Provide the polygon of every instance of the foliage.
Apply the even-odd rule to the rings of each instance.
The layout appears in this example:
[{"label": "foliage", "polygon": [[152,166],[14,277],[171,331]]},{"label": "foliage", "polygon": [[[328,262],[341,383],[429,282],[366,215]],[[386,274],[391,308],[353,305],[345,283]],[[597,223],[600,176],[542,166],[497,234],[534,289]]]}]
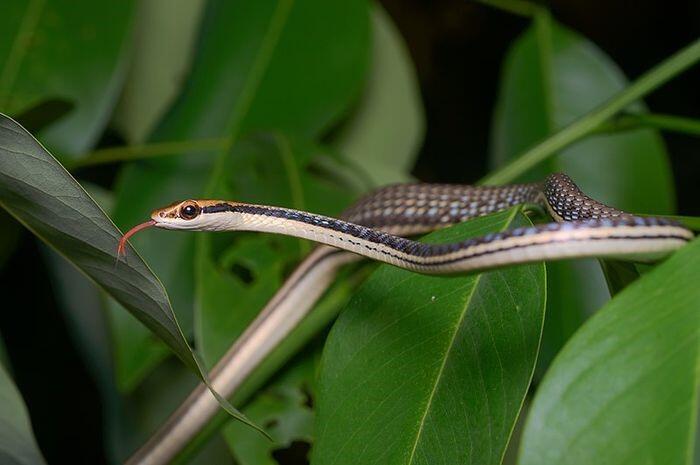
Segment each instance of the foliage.
[{"label": "foliage", "polygon": [[20,395],[5,367],[0,363],[0,397],[3,407],[0,417],[0,457],[3,463],[23,465],[46,464],[36,444],[32,433],[28,415]]},{"label": "foliage", "polygon": [[[529,385],[536,361],[545,308],[545,283],[544,266],[537,264],[488,273],[447,278],[420,275],[386,265],[377,270],[353,298],[335,325],[327,341],[320,375],[319,406],[314,463],[433,463],[437,450],[445,463],[495,463],[500,461]],[[432,242],[448,242],[529,224],[517,208],[432,234],[426,239]]]},{"label": "foliage", "polygon": [[[259,234],[189,234],[153,231],[136,236],[125,260],[115,261],[119,229],[144,221],[152,209],[183,198],[221,197],[337,215],[357,197],[376,185],[409,180],[426,129],[417,76],[402,38],[386,11],[366,0],[156,1],[91,2],[10,1],[0,23],[0,126],[0,268],[4,267],[31,236],[43,243],[37,267],[50,275],[52,292],[101,396],[108,462],[121,463],[168,416],[197,381],[198,366],[191,345],[210,368],[242,332],[312,246],[305,241]],[[303,323],[251,375],[231,401],[273,437],[269,440],[238,419],[219,415],[178,458],[183,463],[297,464],[285,455],[295,453],[317,465],[352,463],[430,463],[499,464],[513,456],[518,464],[693,462],[697,406],[699,244],[695,241],[651,270],[607,260],[536,264],[465,276],[427,277],[387,266],[346,270]],[[698,135],[700,123],[683,117],[651,114],[640,99],[700,60],[699,40],[631,82],[603,51],[580,34],[558,23],[545,8],[515,0],[484,1],[528,18],[528,27],[510,46],[504,61],[492,124],[489,184],[538,179],[555,170],[567,172],[592,196],[636,213],[674,214],[674,183],[660,129]],[[6,365],[0,374],[0,462],[43,464],[22,398]],[[430,234],[424,241],[452,241],[531,223],[520,207]],[[697,228],[698,218],[682,219]]]},{"label": "foliage", "polygon": [[[592,110],[625,88],[626,80],[614,63],[589,41],[545,16],[514,43],[505,61],[503,78],[493,124],[491,160],[495,166],[500,166],[517,157],[524,150]],[[631,132],[603,134],[588,138],[559,152],[520,177],[521,182],[537,180],[552,172],[564,172],[573,177],[586,193],[628,211],[641,212],[672,213],[674,196],[668,157],[659,133],[652,129]],[[548,263],[547,317],[545,328],[546,333],[541,362],[548,363],[574,331],[610,297],[602,269],[594,259]],[[644,112],[644,106],[637,101],[629,110]],[[639,190],[639,183],[647,187]]]}]

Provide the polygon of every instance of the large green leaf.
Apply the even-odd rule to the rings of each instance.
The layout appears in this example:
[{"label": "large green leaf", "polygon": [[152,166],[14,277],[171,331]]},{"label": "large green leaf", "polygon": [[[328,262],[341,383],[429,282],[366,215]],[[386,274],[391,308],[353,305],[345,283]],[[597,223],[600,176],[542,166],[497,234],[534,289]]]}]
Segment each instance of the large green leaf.
[{"label": "large green leaf", "polygon": [[[104,212],[66,170],[23,128],[9,117],[0,114],[0,205],[35,235],[60,254],[129,311],[154,333],[160,337],[187,366],[205,380],[204,374],[182,333],[162,284],[136,253],[129,247],[124,257],[118,261],[116,248],[121,234]],[[231,415],[247,423],[247,419],[220,398],[221,403]]]},{"label": "large green leaf", "polygon": [[[234,137],[242,131],[264,127],[274,127],[314,134],[333,123],[345,110],[358,92],[366,68],[368,41],[368,9],[365,1],[327,2],[320,0],[268,0],[256,2],[232,2],[216,0],[209,2],[189,79],[180,98],[152,137],[153,141],[178,139],[183,140],[211,137]],[[211,183],[213,161],[212,154],[193,151],[183,155],[131,164],[120,177],[115,215],[117,223],[125,226],[140,222],[151,209],[183,198],[204,196],[207,183]],[[193,273],[194,236],[184,234],[150,234],[136,239],[135,244],[166,283],[187,334],[191,329],[195,277]],[[307,53],[311,46],[315,53]]]},{"label": "large green leaf", "polygon": [[[545,273],[543,264],[534,264],[474,275],[448,277],[426,276],[383,265],[357,293],[335,324],[326,344],[320,373],[315,443],[312,463],[318,465],[341,464],[496,464],[500,463],[529,385],[535,365],[544,316],[545,296]],[[437,232],[429,236],[430,242],[449,242],[529,223],[517,208]]]},{"label": "large green leaf", "polygon": [[35,139],[18,124],[8,117],[0,115],[0,205],[42,240],[62,255],[124,306],[167,343],[185,363],[196,369],[192,355],[176,321],[163,286],[137,255],[130,249],[123,261],[116,263],[116,246],[121,234],[100,208],[85,191],[70,175]]},{"label": "large green leaf", "polygon": [[184,83],[192,61],[196,36],[200,25],[206,0],[150,0],[139,3],[135,25],[134,42],[129,69],[126,77],[123,91],[113,116],[113,123],[129,143],[140,143],[144,141],[178,95]]},{"label": "large green leaf", "polygon": [[[552,21],[543,13],[531,28],[514,43],[506,58],[492,132],[492,162],[497,167],[516,157],[523,151],[597,106],[624,88],[627,82],[619,68],[596,46],[576,33]],[[591,196],[623,209],[641,213],[671,213],[674,197],[670,171],[665,149],[659,134],[655,130],[644,129],[624,133],[592,136],[570,147],[529,173],[524,180],[540,180],[549,172],[566,172]],[[548,267],[548,315],[545,331],[543,358],[548,361],[583,321],[609,298],[606,282],[598,264],[592,260],[555,263]],[[630,109],[644,111],[643,105],[637,104]]]},{"label": "large green leaf", "polygon": [[520,464],[638,464],[642,463],[691,464],[696,426],[700,332],[700,241],[696,240],[629,286],[614,298],[579,330],[556,358],[538,390],[527,421],[521,447]]},{"label": "large green leaf", "polygon": [[348,121],[344,124],[333,144],[343,156],[366,173],[374,185],[410,181],[410,173],[423,140],[425,129],[425,119],[417,77],[410,56],[399,32],[389,16],[380,5],[374,4],[372,10],[372,59],[366,86],[360,102]]},{"label": "large green leaf", "polygon": [[[121,392],[127,392],[140,382],[149,369],[158,363],[170,353],[166,345],[150,331],[142,329],[143,325],[120,304],[108,296],[103,294],[58,254],[47,249],[46,257],[49,270],[56,285],[56,296],[60,306],[73,330],[73,335],[79,346],[87,364],[102,390],[103,401],[112,403],[115,385]],[[113,209],[113,196],[111,192],[90,184],[82,184],[88,193],[108,215]],[[119,339],[110,341],[110,331],[125,336]],[[105,309],[99,312],[95,309]]]},{"label": "large green leaf", "polygon": [[[358,285],[366,277],[370,267],[362,267],[359,273],[355,267],[341,271],[339,278],[319,301],[312,312],[262,361],[234,392],[231,401],[234,405],[248,406],[248,402],[256,403],[259,395],[265,397],[275,390],[276,382],[288,375],[287,371],[298,373],[307,371],[296,364],[300,363],[306,365],[306,360],[293,359],[294,355],[316,335],[333,321],[344,304],[350,299]],[[268,441],[264,444],[256,440],[252,445],[250,435],[240,434],[240,430],[223,412],[219,412],[204,429],[200,431],[184,451],[178,455],[175,463],[188,463],[189,458],[205,443],[228,421],[228,425],[224,430],[224,435],[232,451],[248,450],[256,456],[261,451],[269,451],[275,444]],[[304,413],[291,405],[299,396],[295,393],[290,393],[287,388],[282,388],[289,396],[282,402],[274,404],[264,399],[260,401],[269,408],[263,413],[275,416],[277,420],[289,425],[296,424],[302,426],[306,424],[297,421]],[[303,428],[295,431],[291,429],[285,430],[285,437],[294,436],[305,439],[308,435]],[[264,391],[259,390],[278,372],[280,377],[272,381]],[[270,434],[279,440],[278,432],[273,429]],[[298,379],[295,373],[294,378],[296,384]]]},{"label": "large green leaf", "polygon": [[42,465],[46,463],[36,443],[31,427],[27,411],[21,396],[5,368],[0,363],[0,403],[1,407],[0,412],[0,463],[7,465]]},{"label": "large green leaf", "polygon": [[131,22],[134,4],[133,0],[98,2],[87,0],[39,0],[17,1],[4,1],[0,21],[0,112],[17,115],[49,99],[65,101],[72,106],[71,113],[42,132],[42,141],[68,155],[83,153],[94,143],[106,124],[119,92],[125,69],[125,63],[131,41]]}]

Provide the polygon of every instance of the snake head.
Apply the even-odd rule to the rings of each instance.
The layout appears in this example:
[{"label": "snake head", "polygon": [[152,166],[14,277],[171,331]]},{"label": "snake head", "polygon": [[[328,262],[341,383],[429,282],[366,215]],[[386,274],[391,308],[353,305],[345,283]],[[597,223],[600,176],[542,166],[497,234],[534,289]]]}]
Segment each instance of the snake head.
[{"label": "snake head", "polygon": [[203,200],[188,200],[177,202],[162,208],[154,210],[151,214],[151,220],[154,226],[165,229],[182,230],[216,231],[226,229],[232,225],[230,223],[231,219],[225,215],[221,215],[221,213],[230,213],[235,207],[235,203],[219,200]]},{"label": "snake head", "polygon": [[151,220],[155,222],[154,226],[167,229],[193,229],[198,222],[194,221],[202,214],[203,208],[199,201],[191,200],[186,200],[171,204],[165,207],[154,210],[151,214]]},{"label": "snake head", "polygon": [[216,200],[184,200],[152,211],[150,220],[134,227],[125,233],[119,242],[117,252],[119,256],[124,255],[127,241],[135,234],[144,229],[151,227],[156,227],[165,229],[182,230],[202,230],[213,229],[210,223],[215,219],[216,215],[206,215],[205,212],[220,205],[226,204],[225,202]]}]

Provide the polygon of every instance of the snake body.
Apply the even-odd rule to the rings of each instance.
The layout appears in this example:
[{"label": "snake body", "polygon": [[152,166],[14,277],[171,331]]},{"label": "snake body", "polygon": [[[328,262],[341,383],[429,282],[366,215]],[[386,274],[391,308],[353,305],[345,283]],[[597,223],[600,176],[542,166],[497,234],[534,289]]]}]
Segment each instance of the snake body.
[{"label": "snake body", "polygon": [[[553,174],[542,183],[520,184],[500,187],[464,186],[436,184],[402,184],[383,188],[360,200],[338,219],[291,209],[217,200],[187,200],[153,211],[150,221],[135,227],[124,235],[119,245],[119,254],[124,252],[127,239],[141,229],[152,226],[168,229],[200,231],[261,231],[296,236],[324,244],[309,255],[210,373],[212,385],[223,397],[229,397],[270,352],[296,327],[331,283],[339,266],[362,256],[419,272],[434,274],[477,271],[503,266],[552,259],[580,257],[611,257],[644,260],[659,259],[693,239],[692,232],[676,222],[658,217],[641,217],[610,207],[587,196],[565,174]],[[130,464],[165,464],[217,413],[218,403],[204,385],[199,385],[153,437],[129,459]],[[448,244],[427,244],[400,237],[424,233],[521,204],[540,204],[556,222],[510,230]]]}]

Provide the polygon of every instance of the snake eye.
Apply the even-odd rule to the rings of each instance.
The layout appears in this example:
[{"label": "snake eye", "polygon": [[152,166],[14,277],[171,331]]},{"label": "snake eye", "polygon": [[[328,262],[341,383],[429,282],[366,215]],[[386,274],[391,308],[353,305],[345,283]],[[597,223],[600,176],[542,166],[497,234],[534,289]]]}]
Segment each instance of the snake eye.
[{"label": "snake eye", "polygon": [[193,203],[188,203],[183,205],[180,209],[180,217],[186,220],[191,220],[197,217],[200,211],[197,205]]}]

